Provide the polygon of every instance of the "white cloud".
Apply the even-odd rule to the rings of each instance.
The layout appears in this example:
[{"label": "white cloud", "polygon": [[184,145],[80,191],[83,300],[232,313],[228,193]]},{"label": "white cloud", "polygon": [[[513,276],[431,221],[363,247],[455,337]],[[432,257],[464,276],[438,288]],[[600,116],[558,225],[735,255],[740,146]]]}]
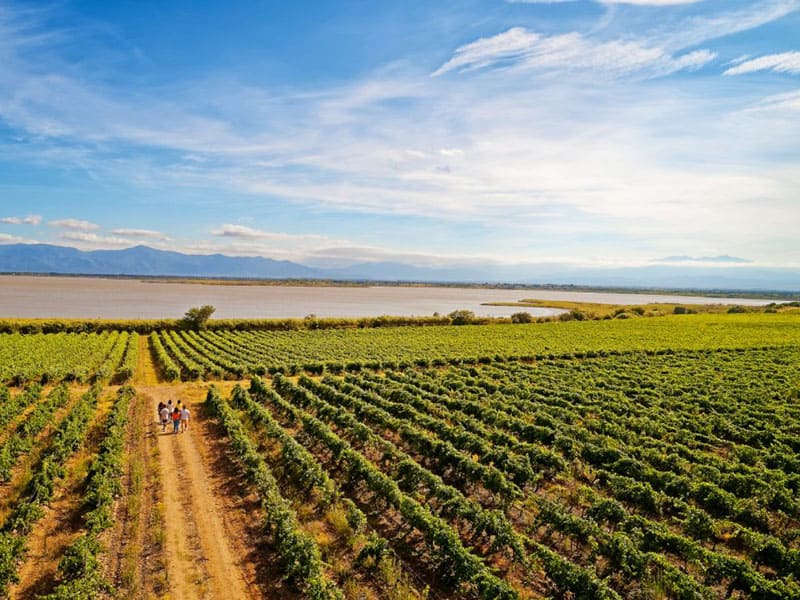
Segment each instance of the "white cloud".
[{"label": "white cloud", "polygon": [[680,5],[697,3],[704,0],[599,0],[603,3],[608,4],[626,4],[646,6],[663,6]]},{"label": "white cloud", "polygon": [[800,90],[796,90],[790,92],[769,96],[763,99],[759,102],[741,111],[740,114],[757,113],[789,113],[793,121],[797,117],[792,113],[796,111],[800,111]]},{"label": "white cloud", "polygon": [[188,242],[183,244],[171,244],[172,249],[187,252],[198,252],[203,254],[218,253],[235,256],[260,256],[274,259],[304,262],[311,257],[316,257],[325,248],[334,248],[349,247],[353,245],[353,241],[314,234],[298,234],[267,231],[236,225],[226,224],[210,232],[218,239]]},{"label": "white cloud", "polygon": [[[471,231],[458,244],[486,244],[473,252],[508,257],[538,257],[559,248],[577,258],[635,252],[657,257],[683,252],[702,256],[701,244],[757,259],[780,254],[764,249],[797,248],[793,235],[800,225],[794,199],[799,188],[795,140],[775,145],[792,130],[787,117],[779,129],[766,114],[800,105],[800,96],[786,95],[758,103],[764,89],[716,90],[706,78],[643,81],[656,75],[703,66],[714,57],[709,51],[676,52],[686,40],[764,23],[799,3],[785,1],[755,2],[750,9],[663,24],[662,36],[601,40],[587,34],[542,35],[520,28],[461,47],[438,71],[472,71],[469,77],[427,77],[412,66],[387,68],[338,87],[277,93],[228,81],[209,80],[156,91],[141,88],[133,97],[128,90],[105,87],[77,67],[21,61],[0,34],[0,62],[0,116],[27,141],[10,146],[0,141],[0,151],[38,163],[84,170],[99,181],[167,190],[219,190],[229,220],[260,202],[291,203],[312,209],[323,207],[345,220],[347,211],[415,217],[448,233],[468,223]],[[403,247],[394,230],[366,231],[353,241],[271,232],[229,223],[213,230],[214,240],[194,244],[209,251],[290,258],[335,247],[361,247],[383,235],[387,246]],[[118,229],[109,243],[134,245],[132,230]],[[406,238],[431,248],[437,235],[416,238],[414,231]],[[746,117],[729,117],[743,106],[753,107]],[[93,234],[81,242],[101,244],[105,236]],[[235,206],[235,194],[253,194]],[[614,75],[642,75],[618,82]],[[746,82],[727,80],[729,87]]]},{"label": "white cloud", "polygon": [[41,215],[30,215],[23,217],[8,217],[0,218],[0,223],[4,224],[21,225],[25,224],[30,225],[37,225],[41,223],[42,219]]},{"label": "white cloud", "polygon": [[3,233],[0,233],[0,244],[8,244],[25,243],[30,241],[17,236]]},{"label": "white cloud", "polygon": [[154,239],[162,241],[169,241],[170,238],[164,234],[158,231],[145,229],[136,229],[121,228],[110,231],[115,235],[136,238],[141,238]]},{"label": "white cloud", "polygon": [[745,54],[725,63],[725,66],[731,66],[739,64],[748,60],[751,58],[751,54]]},{"label": "white cloud", "polygon": [[672,56],[661,48],[649,46],[639,41],[597,41],[576,32],[550,36],[544,36],[520,27],[515,27],[495,36],[480,39],[457,49],[452,57],[434,72],[432,76],[439,76],[454,70],[464,72],[489,67],[565,71],[587,70],[591,72],[618,75],[641,73],[647,76],[666,75],[677,71],[697,69],[712,61],[717,55],[709,50],[699,50],[679,56]]},{"label": "white cloud", "polygon": [[800,0],[762,0],[748,3],[745,7],[717,13],[713,12],[702,14],[673,22],[668,22],[657,30],[648,33],[648,38],[661,47],[673,49],[679,49],[697,45],[712,40],[757,28],[780,19],[800,9]]},{"label": "white cloud", "polygon": [[289,234],[262,230],[240,225],[229,224],[225,224],[220,227],[212,231],[212,234],[221,237],[228,237],[258,240],[277,240],[281,241],[302,240],[306,241],[311,240],[324,241],[330,239],[325,236],[305,234]]},{"label": "white cloud", "polygon": [[476,69],[494,64],[504,60],[511,60],[518,59],[526,54],[542,38],[539,34],[531,32],[522,27],[514,27],[504,32],[488,38],[482,38],[458,48],[452,57],[434,72],[431,74],[435,77],[454,70],[463,70]]},{"label": "white cloud", "polygon": [[723,74],[728,76],[733,75],[738,75],[767,70],[780,73],[800,74],[800,52],[795,51],[768,55],[752,59],[740,61],[737,65],[726,70]]},{"label": "white cloud", "polygon": [[[604,4],[625,4],[647,6],[666,6],[690,4],[699,2],[704,0],[596,0]],[[572,2],[577,0],[506,0],[510,3],[531,4],[546,4]]]},{"label": "white cloud", "polygon": [[104,236],[91,233],[76,231],[71,231],[62,234],[58,237],[64,241],[75,242],[78,247],[105,248],[122,248],[136,245],[132,240],[124,238],[111,236]]},{"label": "white cloud", "polygon": [[93,231],[99,229],[99,225],[88,221],[69,218],[67,219],[53,220],[48,222],[48,226],[77,231]]}]

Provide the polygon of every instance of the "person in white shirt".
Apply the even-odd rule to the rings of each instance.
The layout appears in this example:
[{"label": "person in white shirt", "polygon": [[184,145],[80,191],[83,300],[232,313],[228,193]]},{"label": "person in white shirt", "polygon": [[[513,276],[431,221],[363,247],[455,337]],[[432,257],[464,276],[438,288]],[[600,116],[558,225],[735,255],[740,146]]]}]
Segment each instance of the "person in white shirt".
[{"label": "person in white shirt", "polygon": [[165,406],[160,409],[160,415],[162,427],[162,432],[164,432],[169,421],[170,415],[170,410]]},{"label": "person in white shirt", "polygon": [[190,417],[190,412],[187,406],[186,407],[185,403],[181,411],[181,431],[185,432],[188,428]]}]

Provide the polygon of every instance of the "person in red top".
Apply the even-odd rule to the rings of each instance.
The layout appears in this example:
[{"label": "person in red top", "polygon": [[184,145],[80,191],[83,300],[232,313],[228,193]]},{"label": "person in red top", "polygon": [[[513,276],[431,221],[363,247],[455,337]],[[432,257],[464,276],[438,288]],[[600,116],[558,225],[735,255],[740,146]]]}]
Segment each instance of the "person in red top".
[{"label": "person in red top", "polygon": [[171,416],[173,424],[173,431],[175,434],[179,433],[179,430],[181,418],[181,412],[180,407],[176,406],[173,411]]}]

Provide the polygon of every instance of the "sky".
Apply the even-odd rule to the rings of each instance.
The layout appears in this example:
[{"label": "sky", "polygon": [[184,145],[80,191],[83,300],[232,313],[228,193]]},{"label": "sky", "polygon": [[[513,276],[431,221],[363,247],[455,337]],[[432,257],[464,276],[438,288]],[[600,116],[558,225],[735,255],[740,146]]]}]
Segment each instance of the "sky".
[{"label": "sky", "polygon": [[364,261],[401,261],[430,266],[478,262],[620,266],[683,261],[721,266],[800,266],[800,0],[541,0],[209,2],[175,0],[21,2],[0,0],[0,243],[45,242],[87,249],[116,249],[140,244],[183,252],[265,256],[317,266],[339,266]]}]

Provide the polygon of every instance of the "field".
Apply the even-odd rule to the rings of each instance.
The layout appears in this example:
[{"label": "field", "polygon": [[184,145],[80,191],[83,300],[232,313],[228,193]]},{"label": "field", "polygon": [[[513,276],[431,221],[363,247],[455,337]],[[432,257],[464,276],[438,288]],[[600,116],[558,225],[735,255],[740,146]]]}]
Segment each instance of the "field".
[{"label": "field", "polygon": [[[132,332],[0,334],[0,591],[12,598],[499,598],[688,598],[800,599],[800,314],[696,314],[692,315],[534,324],[331,329],[294,331],[158,330],[142,336]],[[173,436],[156,423],[156,403],[174,398],[193,411],[188,432]]]}]

